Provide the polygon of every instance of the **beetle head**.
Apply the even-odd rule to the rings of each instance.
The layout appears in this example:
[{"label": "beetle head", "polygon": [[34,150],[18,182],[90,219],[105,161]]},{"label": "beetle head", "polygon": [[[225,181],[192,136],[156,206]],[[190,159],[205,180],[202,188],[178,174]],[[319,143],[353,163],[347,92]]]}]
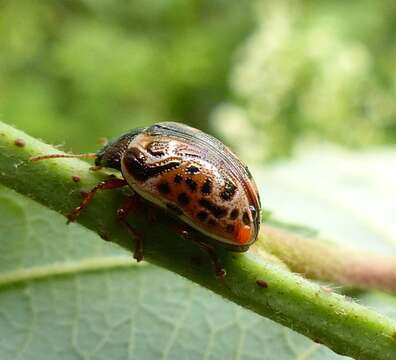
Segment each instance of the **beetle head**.
[{"label": "beetle head", "polygon": [[142,129],[135,129],[130,132],[110,142],[101,149],[96,153],[95,165],[99,167],[103,167],[112,168],[117,170],[121,170],[121,159],[123,155],[127,149],[129,144],[133,139],[136,136],[144,130]]}]

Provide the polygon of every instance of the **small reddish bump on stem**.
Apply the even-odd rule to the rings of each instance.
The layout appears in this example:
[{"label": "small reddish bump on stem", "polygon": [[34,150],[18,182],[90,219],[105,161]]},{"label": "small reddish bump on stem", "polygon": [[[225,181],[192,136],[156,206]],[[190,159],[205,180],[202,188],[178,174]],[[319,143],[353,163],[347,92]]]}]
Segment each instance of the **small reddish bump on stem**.
[{"label": "small reddish bump on stem", "polygon": [[266,281],[259,279],[260,280],[256,280],[256,283],[259,287],[264,288],[268,288],[268,283]]},{"label": "small reddish bump on stem", "polygon": [[24,147],[26,144],[25,140],[21,139],[22,138],[17,138],[14,142],[15,145],[19,147]]},{"label": "small reddish bump on stem", "polygon": [[80,176],[74,175],[73,174],[72,179],[73,181],[77,183],[81,180]]}]

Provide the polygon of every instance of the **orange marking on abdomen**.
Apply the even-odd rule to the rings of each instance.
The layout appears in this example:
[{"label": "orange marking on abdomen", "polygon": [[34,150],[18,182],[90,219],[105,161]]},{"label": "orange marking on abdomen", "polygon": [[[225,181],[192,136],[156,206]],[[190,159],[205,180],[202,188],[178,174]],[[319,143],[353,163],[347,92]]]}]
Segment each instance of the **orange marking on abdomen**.
[{"label": "orange marking on abdomen", "polygon": [[242,245],[244,245],[249,242],[249,241],[251,237],[251,227],[247,225],[242,225],[244,226],[237,227],[236,230],[235,238],[238,243]]}]

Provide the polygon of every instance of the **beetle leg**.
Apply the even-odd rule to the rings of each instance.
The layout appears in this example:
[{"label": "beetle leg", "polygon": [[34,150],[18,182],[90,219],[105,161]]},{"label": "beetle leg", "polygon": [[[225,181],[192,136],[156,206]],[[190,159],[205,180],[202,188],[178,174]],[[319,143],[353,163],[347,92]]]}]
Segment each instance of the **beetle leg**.
[{"label": "beetle leg", "polygon": [[222,279],[226,276],[226,271],[221,264],[221,263],[216,253],[214,248],[211,245],[199,240],[195,237],[185,228],[180,230],[179,231],[179,235],[185,239],[195,242],[200,248],[208,254],[213,265],[216,276]]},{"label": "beetle leg", "polygon": [[125,226],[127,230],[132,236],[135,242],[134,253],[133,257],[139,262],[143,259],[143,238],[142,234],[132,227],[128,222],[126,218],[132,212],[139,206],[140,198],[136,195],[133,196],[128,196],[125,201],[123,205],[117,210],[117,216],[120,222]]},{"label": "beetle leg", "polygon": [[75,221],[80,214],[82,210],[89,206],[94,196],[98,190],[106,190],[119,188],[127,185],[128,184],[125,179],[111,178],[98,183],[91,191],[84,193],[84,198],[80,205],[72,210],[67,216],[68,220],[67,223]]}]

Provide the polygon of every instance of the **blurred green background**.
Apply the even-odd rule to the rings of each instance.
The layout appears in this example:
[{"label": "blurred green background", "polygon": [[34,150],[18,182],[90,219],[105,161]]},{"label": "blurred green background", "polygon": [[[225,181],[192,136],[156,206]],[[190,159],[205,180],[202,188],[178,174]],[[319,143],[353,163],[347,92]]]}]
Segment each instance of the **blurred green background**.
[{"label": "blurred green background", "polygon": [[260,162],[290,154],[296,145],[309,141],[331,141],[354,147],[396,142],[396,26],[396,3],[392,1],[315,1],[163,0],[108,1],[76,0],[59,1],[1,0],[0,5],[0,119],[54,144],[62,144],[67,151],[93,151],[99,137],[114,137],[131,128],[167,120],[182,121],[220,136],[248,161]]},{"label": "blurred green background", "polygon": [[[365,250],[386,254],[395,254],[396,148],[376,145],[396,144],[396,1],[256,0],[144,0],[122,1],[98,0],[0,0],[0,119],[67,151],[92,152],[99,147],[97,140],[102,137],[116,137],[132,128],[170,120],[181,121],[207,131],[221,138],[249,164],[258,165],[254,174],[260,188],[265,208],[271,210],[276,218],[313,227],[326,239]],[[269,358],[275,354],[281,359],[339,360],[345,359],[291,331],[229,303],[180,278],[152,266],[82,270],[59,276],[58,267],[71,262],[78,265],[99,258],[131,257],[78,226],[66,226],[63,218],[0,186],[0,275],[24,270],[28,274],[48,265],[48,278],[3,286],[0,291],[0,358],[22,359],[141,358],[193,359]],[[359,301],[395,319],[395,298],[375,292],[357,294]],[[296,158],[265,167],[262,163],[292,155],[295,150]],[[336,143],[358,151],[340,150]]]}]

